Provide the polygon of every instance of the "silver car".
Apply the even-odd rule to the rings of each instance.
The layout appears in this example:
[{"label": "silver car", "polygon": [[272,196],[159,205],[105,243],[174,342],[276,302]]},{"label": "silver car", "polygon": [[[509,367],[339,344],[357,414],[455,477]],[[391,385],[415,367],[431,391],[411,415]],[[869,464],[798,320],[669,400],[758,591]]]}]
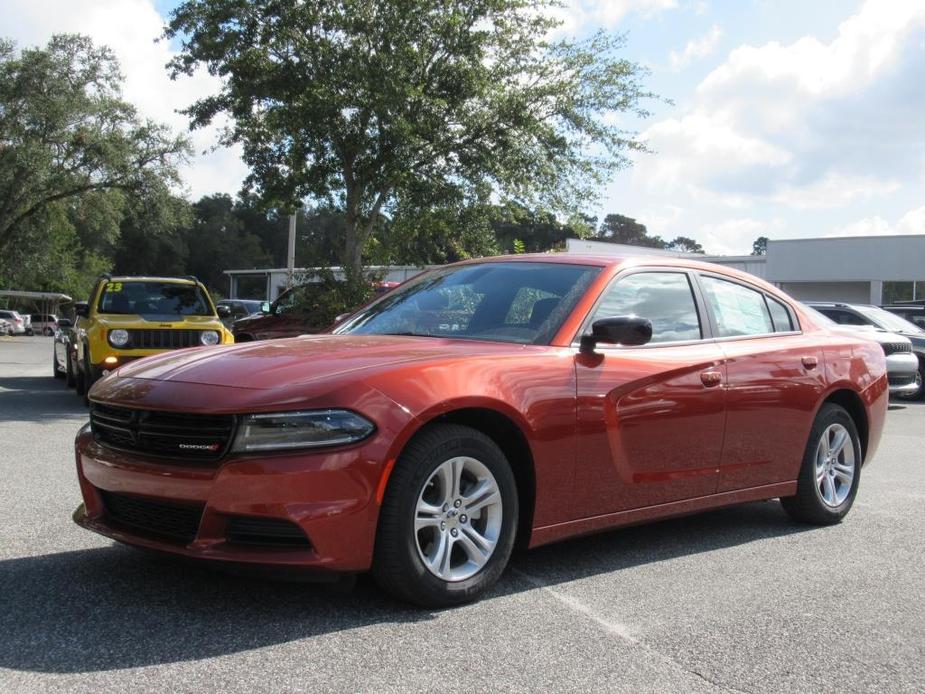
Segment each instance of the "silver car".
[{"label": "silver car", "polygon": [[861,335],[879,343],[886,357],[890,395],[905,395],[917,392],[920,388],[918,381],[919,360],[913,352],[911,340],[905,336],[879,329],[869,325],[860,325],[838,324],[812,307],[804,304],[805,308],[834,331],[855,336]]}]

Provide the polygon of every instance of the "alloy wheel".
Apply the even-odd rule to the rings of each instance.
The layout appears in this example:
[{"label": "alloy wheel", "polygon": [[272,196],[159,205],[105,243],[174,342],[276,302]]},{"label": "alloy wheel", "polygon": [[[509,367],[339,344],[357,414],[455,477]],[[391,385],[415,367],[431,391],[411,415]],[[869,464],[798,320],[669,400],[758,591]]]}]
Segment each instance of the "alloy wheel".
[{"label": "alloy wheel", "polygon": [[480,571],[491,558],[500,537],[503,511],[501,494],[496,479],[486,466],[474,458],[462,456],[443,461],[429,476],[419,494],[415,510],[414,525],[415,543],[420,557],[428,571],[444,581],[455,582],[466,580]]},{"label": "alloy wheel", "polygon": [[839,423],[833,423],[825,429],[819,441],[816,452],[815,469],[816,489],[822,501],[828,506],[834,508],[840,506],[850,494],[856,470],[855,446],[850,434],[846,427]]}]

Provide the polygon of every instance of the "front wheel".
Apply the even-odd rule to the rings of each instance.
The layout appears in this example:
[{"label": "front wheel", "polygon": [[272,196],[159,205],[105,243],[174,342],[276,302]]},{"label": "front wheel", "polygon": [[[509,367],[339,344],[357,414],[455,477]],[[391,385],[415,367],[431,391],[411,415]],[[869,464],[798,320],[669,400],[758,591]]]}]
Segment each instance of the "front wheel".
[{"label": "front wheel", "polygon": [[915,377],[915,381],[917,388],[915,391],[898,395],[897,397],[904,400],[911,401],[919,400],[925,397],[925,362],[920,357],[920,365]]},{"label": "front wheel", "polygon": [[845,409],[832,403],[826,403],[820,410],[813,425],[799,475],[796,495],[780,499],[785,511],[796,520],[810,524],[827,525],[840,522],[851,508],[858,490],[862,461],[862,454],[860,441],[854,421]]},{"label": "front wheel", "polygon": [[505,569],[513,549],[518,521],[518,501],[516,483],[509,463],[495,442],[477,430],[459,425],[442,424],[433,426],[413,439],[397,462],[388,486],[380,514],[373,568],[374,577],[383,588],[400,599],[429,608],[447,607],[478,599],[493,586]]}]

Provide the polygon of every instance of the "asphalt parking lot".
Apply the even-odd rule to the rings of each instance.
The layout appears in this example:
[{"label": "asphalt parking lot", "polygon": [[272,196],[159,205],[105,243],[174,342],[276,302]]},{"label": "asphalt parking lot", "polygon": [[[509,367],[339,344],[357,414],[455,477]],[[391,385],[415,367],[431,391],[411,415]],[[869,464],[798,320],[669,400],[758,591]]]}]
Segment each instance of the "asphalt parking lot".
[{"label": "asphalt parking lot", "polygon": [[87,416],[80,399],[51,376],[51,338],[0,338],[0,691],[302,691],[306,692],[483,691],[769,692],[924,691],[925,677],[925,405],[893,406],[878,457],[864,472],[857,504],[843,525],[821,529],[793,525],[776,503],[757,503],[550,546],[518,556],[493,595],[477,604],[444,612],[422,612],[390,601],[363,578],[350,593],[317,586],[237,577],[196,568],[120,546],[76,527],[69,516],[80,501],[73,467],[72,438]]}]

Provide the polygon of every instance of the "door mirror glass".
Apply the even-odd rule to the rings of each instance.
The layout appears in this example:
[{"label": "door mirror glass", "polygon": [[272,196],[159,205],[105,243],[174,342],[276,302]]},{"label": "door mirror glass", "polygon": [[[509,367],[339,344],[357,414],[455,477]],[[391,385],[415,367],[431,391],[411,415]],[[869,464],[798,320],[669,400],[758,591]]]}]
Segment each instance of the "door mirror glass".
[{"label": "door mirror glass", "polygon": [[87,302],[76,302],[74,305],[75,312],[77,316],[82,317],[89,317],[89,306]]},{"label": "door mirror glass", "polygon": [[591,332],[581,336],[581,351],[593,351],[597,344],[609,344],[627,346],[638,346],[647,344],[652,338],[652,324],[648,319],[633,315],[603,318],[593,321]]},{"label": "door mirror glass", "polygon": [[264,314],[268,314],[271,313],[270,303],[265,301],[260,303],[260,312]]},{"label": "door mirror glass", "polygon": [[220,318],[227,318],[231,316],[231,312],[230,308],[226,305],[218,305],[217,308],[217,313]]}]

